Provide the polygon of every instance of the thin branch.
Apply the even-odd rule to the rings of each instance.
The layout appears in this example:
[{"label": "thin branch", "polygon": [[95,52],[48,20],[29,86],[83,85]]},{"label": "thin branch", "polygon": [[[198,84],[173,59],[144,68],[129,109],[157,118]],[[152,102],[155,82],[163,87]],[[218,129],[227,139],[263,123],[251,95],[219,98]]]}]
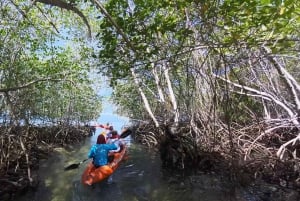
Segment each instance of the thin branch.
[{"label": "thin branch", "polygon": [[57,33],[60,33],[56,26],[55,25],[48,17],[41,8],[37,5],[36,6],[38,9],[42,14],[48,21],[52,27],[56,30]]},{"label": "thin branch", "polygon": [[17,90],[26,88],[39,82],[52,81],[66,81],[71,82],[74,86],[75,84],[72,80],[60,79],[46,78],[42,78],[44,79],[39,79],[32,81],[20,86],[18,86],[7,88],[0,89],[0,93],[4,93],[12,91],[17,91]]},{"label": "thin branch", "polygon": [[[297,82],[293,77],[294,76],[290,75],[288,71],[284,68],[282,66],[277,60],[278,59],[274,58],[273,57],[268,55],[267,57],[272,64],[273,64],[275,68],[278,72],[283,81],[286,86],[286,87],[292,96],[293,97],[293,101],[298,111],[300,111],[300,101],[298,97],[297,91],[300,92],[300,86]],[[264,53],[268,54],[271,52],[265,47],[263,47],[262,50]]]},{"label": "thin branch", "polygon": [[248,148],[247,148],[245,156],[245,158],[247,154],[248,155],[251,151],[255,143],[259,140],[264,136],[268,134],[277,129],[282,128],[286,128],[288,124],[282,124],[284,125],[280,125],[276,127],[273,127],[265,131],[253,140]]},{"label": "thin branch", "polygon": [[9,0],[15,7],[22,16],[26,19],[28,19],[27,15],[22,11],[23,10],[19,8],[19,7],[13,0]]},{"label": "thin branch", "polygon": [[132,51],[136,52],[136,49],[130,41],[129,39],[118,24],[115,21],[107,11],[101,3],[97,0],[93,0],[96,5],[101,11],[108,19],[117,30],[117,31],[122,37],[125,41],[127,45],[131,48]]},{"label": "thin branch", "polygon": [[91,28],[86,17],[85,16],[81,11],[72,4],[71,3],[67,3],[61,0],[36,0],[36,2],[38,2],[49,5],[58,7],[66,10],[71,11],[75,13],[79,16],[81,17],[81,18],[84,22],[88,29],[88,36],[91,37]]},{"label": "thin branch", "polygon": [[[270,99],[278,105],[280,106],[287,112],[291,119],[293,119],[296,115],[290,108],[280,101],[273,96],[268,93],[257,90],[250,87],[244,86],[233,82],[227,79],[217,75],[214,74],[212,75],[219,79],[220,79],[230,84],[243,90],[249,91],[257,95],[258,96],[267,100],[267,98]],[[293,120],[293,123],[297,126],[299,126],[300,125],[298,121],[297,120]],[[248,95],[246,92],[245,95]]]}]

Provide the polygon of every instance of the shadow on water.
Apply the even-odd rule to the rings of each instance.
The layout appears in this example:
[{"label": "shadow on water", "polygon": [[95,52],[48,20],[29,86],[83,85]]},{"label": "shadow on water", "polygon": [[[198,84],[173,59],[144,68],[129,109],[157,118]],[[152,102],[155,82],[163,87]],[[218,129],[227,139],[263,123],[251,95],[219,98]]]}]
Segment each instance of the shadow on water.
[{"label": "shadow on water", "polygon": [[39,173],[41,181],[36,192],[32,194],[28,194],[15,201],[94,201],[98,200],[105,201],[258,201],[262,200],[248,193],[244,195],[241,191],[236,191],[229,182],[217,175],[199,174],[186,177],[167,171],[162,171],[160,160],[157,154],[136,144],[131,144],[128,140],[129,146],[128,152],[129,158],[116,171],[109,180],[106,180],[93,186],[83,186],[80,181],[81,175],[84,170],[86,163],[81,164],[78,169],[64,171],[65,166],[72,163],[77,163],[85,159],[90,147],[94,143],[93,139],[86,139],[86,141],[67,150],[63,149],[57,149],[55,154],[46,161],[41,162]]}]

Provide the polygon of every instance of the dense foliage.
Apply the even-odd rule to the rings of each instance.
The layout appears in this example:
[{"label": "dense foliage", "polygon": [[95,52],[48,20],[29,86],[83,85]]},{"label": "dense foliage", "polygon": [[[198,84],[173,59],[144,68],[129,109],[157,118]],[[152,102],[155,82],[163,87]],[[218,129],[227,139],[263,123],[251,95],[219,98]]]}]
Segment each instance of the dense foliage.
[{"label": "dense foliage", "polygon": [[[281,1],[276,0],[214,1],[194,1],[178,0],[172,1],[109,0],[104,2],[97,0],[86,1],[38,0],[31,4],[25,1],[1,1],[1,25],[2,109],[2,113],[18,121],[23,120],[27,122],[33,118],[74,121],[84,121],[92,119],[98,113],[99,101],[89,82],[89,67],[94,64],[98,71],[108,77],[114,90],[114,101],[118,104],[120,112],[136,119],[152,121],[157,128],[169,121],[177,125],[181,122],[187,122],[191,129],[190,134],[207,149],[222,146],[230,150],[242,148],[242,155],[247,158],[257,143],[264,147],[266,155],[272,154],[267,146],[260,140],[272,133],[281,132],[278,128],[294,131],[282,143],[272,148],[281,159],[288,148],[292,153],[296,149],[295,144],[299,139],[300,90],[298,65],[299,55],[299,3],[291,0]],[[240,133],[240,127],[247,125],[251,128],[258,123],[263,125],[248,140],[244,132]],[[88,36],[96,39],[95,55],[80,35],[84,28]],[[66,44],[57,46],[58,37],[72,37],[73,46],[65,49]],[[78,24],[74,23],[73,16],[78,20]],[[57,106],[50,109],[51,104]],[[220,144],[214,143],[219,139]],[[63,34],[57,34],[62,30]]]},{"label": "dense foliage", "polygon": [[[97,36],[101,47],[98,57],[102,66],[101,70],[111,78],[111,84],[115,88],[114,99],[120,106],[120,110],[132,117],[142,120],[149,120],[155,122],[156,126],[166,122],[189,122],[194,137],[209,149],[220,146],[240,149],[245,158],[250,157],[249,153],[257,152],[256,146],[262,146],[264,151],[258,151],[267,155],[276,153],[281,159],[288,148],[292,152],[296,150],[295,142],[299,141],[300,133],[289,130],[294,134],[284,138],[286,142],[272,148],[273,152],[269,152],[264,140],[277,133],[284,135],[280,129],[299,129],[300,94],[298,62],[299,58],[299,29],[300,23],[299,14],[300,8],[299,2],[293,1],[260,0],[242,1],[227,0],[223,1],[170,1],[166,0],[158,1],[141,1],[112,0],[104,2],[105,12],[100,24],[100,30]],[[246,128],[239,129],[247,124],[251,137],[244,133]],[[254,125],[261,125],[257,130],[253,132]]]},{"label": "dense foliage", "polygon": [[85,29],[81,29],[74,27],[74,21],[72,21],[72,15],[65,19],[66,13],[61,12],[59,9],[39,4],[32,5],[29,1],[6,1],[1,1],[0,7],[1,11],[0,47],[1,94],[1,114],[3,123],[12,123],[19,124],[23,122],[28,123],[56,122],[60,121],[68,123],[83,122],[87,122],[97,118],[101,109],[101,100],[97,93],[96,88],[99,83],[91,80],[91,71],[94,63],[92,57],[93,53],[93,49],[86,39]]},{"label": "dense foliage", "polygon": [[[101,108],[99,97],[93,88],[97,88],[90,78],[98,78],[91,69],[107,77],[113,90],[113,100],[118,106],[119,112],[139,122],[147,123],[149,132],[141,132],[141,142],[151,145],[165,147],[165,152],[161,150],[164,159],[184,168],[187,161],[202,165],[200,153],[206,152],[215,153],[231,162],[231,166],[246,167],[248,171],[282,169],[276,160],[286,159],[291,165],[286,165],[291,173],[280,177],[290,178],[295,182],[299,181],[300,101],[299,41],[300,15],[300,2],[291,0],[193,0],[106,0],[38,0],[34,1],[16,0],[5,0],[0,2],[1,16],[0,42],[1,114],[3,119],[9,118],[9,123],[29,123],[33,120],[75,122],[85,122],[97,117]],[[89,38],[93,42],[91,47],[85,37]],[[65,43],[67,37],[72,45]]]}]

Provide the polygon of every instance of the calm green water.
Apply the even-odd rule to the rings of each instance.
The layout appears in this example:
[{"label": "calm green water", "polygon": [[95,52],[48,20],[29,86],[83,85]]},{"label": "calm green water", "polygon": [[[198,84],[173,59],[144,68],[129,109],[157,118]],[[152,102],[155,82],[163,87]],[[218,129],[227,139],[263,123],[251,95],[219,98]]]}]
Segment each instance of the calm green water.
[{"label": "calm green water", "polygon": [[80,181],[81,176],[86,164],[82,164],[78,169],[67,171],[63,170],[66,165],[79,162],[85,158],[90,147],[95,141],[95,135],[80,144],[73,147],[68,150],[60,149],[48,160],[41,162],[40,169],[40,177],[41,181],[36,193],[28,194],[16,200],[19,201],[111,201],[257,201],[261,200],[255,194],[251,194],[249,190],[238,190],[232,186],[229,182],[217,175],[211,175],[201,174],[184,177],[170,171],[162,170],[159,156],[152,151],[135,144],[130,144],[130,140],[128,141],[129,147],[129,159],[120,166],[112,176],[112,181],[104,181],[92,187],[83,186]]}]

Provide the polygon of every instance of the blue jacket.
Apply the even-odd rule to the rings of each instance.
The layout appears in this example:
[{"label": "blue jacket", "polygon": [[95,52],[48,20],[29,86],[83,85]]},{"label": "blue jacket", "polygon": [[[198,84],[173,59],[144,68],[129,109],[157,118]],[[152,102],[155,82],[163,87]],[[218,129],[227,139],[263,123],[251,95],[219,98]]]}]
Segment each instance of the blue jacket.
[{"label": "blue jacket", "polygon": [[108,154],[110,150],[116,150],[118,147],[114,144],[97,144],[92,146],[88,155],[89,158],[93,158],[93,161],[94,165],[99,166],[107,165],[108,161]]}]

